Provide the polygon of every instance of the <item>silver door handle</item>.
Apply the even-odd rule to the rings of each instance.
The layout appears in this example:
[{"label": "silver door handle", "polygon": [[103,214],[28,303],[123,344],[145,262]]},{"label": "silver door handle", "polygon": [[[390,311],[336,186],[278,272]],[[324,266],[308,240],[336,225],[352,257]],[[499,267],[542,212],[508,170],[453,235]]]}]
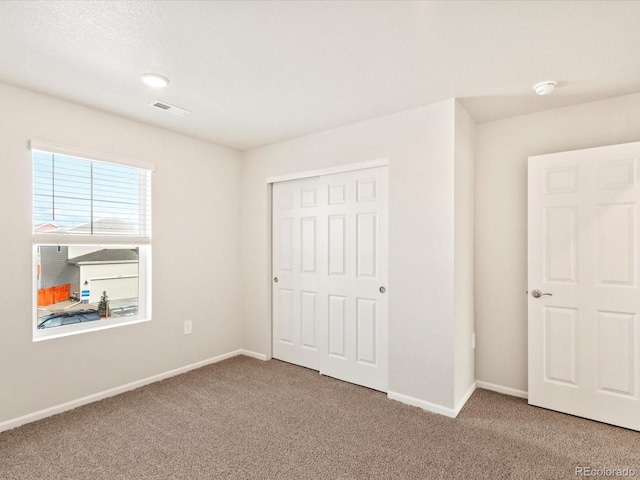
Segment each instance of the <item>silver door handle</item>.
[{"label": "silver door handle", "polygon": [[278,277],[274,277],[273,281],[276,283],[278,283],[279,280]]},{"label": "silver door handle", "polygon": [[546,295],[548,296],[552,296],[552,294],[550,293],[542,293],[540,290],[536,289],[531,292],[531,293],[534,298],[539,298]]}]

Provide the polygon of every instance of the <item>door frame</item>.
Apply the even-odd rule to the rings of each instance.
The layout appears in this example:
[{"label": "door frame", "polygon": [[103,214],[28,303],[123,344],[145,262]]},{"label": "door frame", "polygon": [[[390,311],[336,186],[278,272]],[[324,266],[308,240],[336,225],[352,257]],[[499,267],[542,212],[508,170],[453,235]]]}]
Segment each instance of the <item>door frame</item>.
[{"label": "door frame", "polygon": [[267,278],[265,278],[267,299],[266,300],[266,306],[268,310],[266,317],[268,322],[265,326],[265,334],[268,338],[266,356],[265,360],[271,360],[273,355],[273,304],[272,300],[273,294],[273,221],[273,184],[281,182],[354,171],[362,170],[379,167],[389,167],[390,163],[389,158],[380,158],[373,160],[343,164],[325,168],[313,170],[309,170],[269,177],[266,178],[267,194],[267,233],[268,245],[267,243],[269,265]]}]

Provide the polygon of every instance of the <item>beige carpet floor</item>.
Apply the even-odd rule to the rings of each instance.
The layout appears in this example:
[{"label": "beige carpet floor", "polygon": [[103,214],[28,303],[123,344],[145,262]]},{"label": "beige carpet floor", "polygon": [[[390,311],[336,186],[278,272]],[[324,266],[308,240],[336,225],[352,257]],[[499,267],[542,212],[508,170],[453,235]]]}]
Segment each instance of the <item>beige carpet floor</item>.
[{"label": "beige carpet floor", "polygon": [[325,377],[309,370],[274,360],[267,363],[245,357],[237,357],[0,434],[0,479],[110,479],[412,479],[461,478],[563,479],[574,478],[575,467],[632,467],[640,479],[640,433],[528,406],[526,401],[478,389],[455,420],[391,401],[384,394]]}]

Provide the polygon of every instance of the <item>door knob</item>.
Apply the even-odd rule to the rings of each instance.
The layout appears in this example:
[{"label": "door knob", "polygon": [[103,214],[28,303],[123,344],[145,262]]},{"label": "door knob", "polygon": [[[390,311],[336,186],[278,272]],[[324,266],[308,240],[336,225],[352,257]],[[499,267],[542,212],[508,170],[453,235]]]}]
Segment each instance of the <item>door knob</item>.
[{"label": "door knob", "polygon": [[379,289],[380,293],[384,293],[383,294],[386,292],[386,288],[383,286],[382,285]]},{"label": "door knob", "polygon": [[531,292],[531,293],[534,298],[539,298],[546,295],[548,296],[552,296],[552,294],[550,293],[542,293],[540,290],[536,289]]},{"label": "door knob", "polygon": [[278,277],[274,277],[274,282],[277,283],[278,283],[279,279],[278,281]]}]

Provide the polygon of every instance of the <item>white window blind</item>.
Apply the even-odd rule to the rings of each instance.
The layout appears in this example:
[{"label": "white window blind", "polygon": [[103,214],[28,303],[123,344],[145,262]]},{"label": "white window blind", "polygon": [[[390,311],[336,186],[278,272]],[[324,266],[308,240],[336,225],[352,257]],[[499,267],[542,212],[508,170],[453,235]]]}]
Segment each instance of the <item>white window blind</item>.
[{"label": "white window blind", "polygon": [[33,149],[33,228],[34,238],[53,240],[53,237],[63,237],[66,242],[90,239],[94,241],[103,236],[112,242],[150,243],[151,233],[151,171],[147,169],[81,158],[69,155]]}]

